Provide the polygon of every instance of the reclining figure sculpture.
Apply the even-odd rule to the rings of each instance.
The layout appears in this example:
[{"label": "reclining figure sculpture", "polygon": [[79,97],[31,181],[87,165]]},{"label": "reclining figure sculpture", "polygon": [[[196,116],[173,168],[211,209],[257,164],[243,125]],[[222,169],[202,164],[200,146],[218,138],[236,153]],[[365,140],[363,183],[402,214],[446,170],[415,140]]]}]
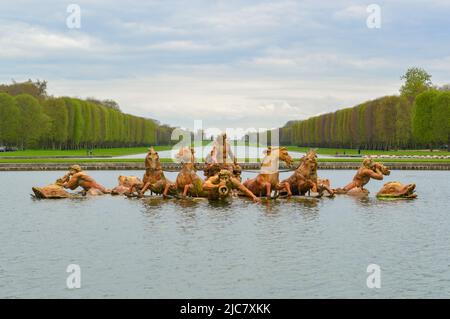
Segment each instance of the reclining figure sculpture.
[{"label": "reclining figure sculpture", "polygon": [[59,179],[53,184],[43,187],[33,187],[32,189],[37,199],[38,198],[50,198],[54,199],[59,198],[67,198],[73,196],[64,189],[76,190],[79,186],[83,189],[80,195],[87,196],[93,196],[107,194],[112,192],[99,184],[90,176],[83,171],[79,165],[72,165],[69,169],[69,171],[66,175]]}]

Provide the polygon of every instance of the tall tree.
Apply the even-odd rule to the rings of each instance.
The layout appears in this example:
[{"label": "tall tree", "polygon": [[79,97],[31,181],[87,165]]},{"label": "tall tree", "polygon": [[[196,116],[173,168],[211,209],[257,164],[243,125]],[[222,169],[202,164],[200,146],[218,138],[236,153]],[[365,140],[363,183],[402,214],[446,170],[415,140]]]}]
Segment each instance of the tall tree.
[{"label": "tall tree", "polygon": [[43,108],[45,113],[50,119],[50,129],[46,135],[45,138],[50,144],[53,149],[57,148],[61,149],[67,141],[68,137],[68,124],[69,120],[68,111],[64,101],[64,99],[58,98],[59,99],[51,98],[43,102]]},{"label": "tall tree", "polygon": [[407,97],[411,102],[415,99],[417,95],[428,90],[432,88],[431,75],[427,73],[424,69],[416,67],[412,67],[407,70],[405,74],[400,79],[405,80],[405,82],[400,89],[401,95]]},{"label": "tall tree", "polygon": [[40,137],[48,132],[50,119],[43,112],[42,108],[37,99],[27,94],[20,94],[15,97],[16,103],[20,110],[19,132],[18,134],[21,148],[30,147],[37,147]]},{"label": "tall tree", "polygon": [[421,94],[416,97],[413,109],[413,134],[416,141],[421,144],[428,145],[431,150],[434,140],[433,136],[432,119],[433,108],[438,94],[437,91],[432,91],[428,91]]},{"label": "tall tree", "polygon": [[13,97],[8,94],[4,93],[0,93],[0,145],[6,144],[7,145],[16,145],[18,141],[18,135],[20,114],[20,110],[17,106]]},{"label": "tall tree", "polygon": [[435,105],[432,109],[432,131],[433,139],[436,144],[441,145],[447,143],[447,148],[450,149],[450,91],[444,91],[439,93],[435,101]]},{"label": "tall tree", "polygon": [[397,115],[395,119],[396,143],[397,147],[401,147],[403,148],[410,147],[411,140],[412,134],[412,126],[411,128],[412,122],[412,116],[411,114],[412,110],[412,106],[406,98],[398,98],[396,105],[396,113]]}]

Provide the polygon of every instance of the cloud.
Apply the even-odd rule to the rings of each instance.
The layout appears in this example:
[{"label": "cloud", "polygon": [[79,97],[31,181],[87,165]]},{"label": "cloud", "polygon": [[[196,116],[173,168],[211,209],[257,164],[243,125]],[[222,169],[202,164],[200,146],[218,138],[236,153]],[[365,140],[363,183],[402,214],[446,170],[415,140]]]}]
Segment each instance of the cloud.
[{"label": "cloud", "polygon": [[91,36],[78,32],[68,32],[66,33],[49,31],[44,28],[23,23],[7,23],[3,22],[0,27],[0,57],[5,58],[19,58],[24,57],[28,58],[35,57],[46,57],[52,54],[64,54],[75,51],[80,52],[90,52],[96,50],[105,49],[100,41]]},{"label": "cloud", "polygon": [[283,79],[278,77],[252,78],[241,78],[229,73],[223,73],[220,77],[214,74],[192,74],[191,76],[165,75],[132,79],[119,79],[99,82],[95,81],[66,81],[62,79],[50,82],[50,90],[56,94],[69,94],[82,97],[95,96],[99,98],[111,98],[118,101],[124,111],[139,115],[158,119],[166,123],[175,123],[184,127],[193,127],[194,120],[203,120],[206,126],[212,126],[220,128],[235,127],[274,127],[282,125],[289,120],[305,118],[316,114],[354,105],[364,100],[388,93],[396,93],[389,90],[393,83],[380,82],[369,79],[356,79],[338,82],[330,79],[305,80]]},{"label": "cloud", "polygon": [[269,2],[252,5],[234,7],[232,6],[218,6],[212,14],[199,16],[195,17],[198,23],[208,25],[211,27],[219,29],[238,29],[242,30],[242,28],[267,28],[274,27],[292,20],[296,18],[294,13],[298,13],[298,4],[294,1],[281,1],[277,2]]},{"label": "cloud", "polygon": [[261,68],[277,69],[280,73],[280,71],[286,70],[292,73],[296,70],[315,74],[324,73],[332,74],[336,72],[341,72],[345,68],[347,73],[350,74],[355,71],[379,70],[385,68],[390,68],[399,64],[395,58],[386,58],[374,56],[368,56],[364,57],[344,52],[325,52],[299,46],[295,46],[290,48],[271,48],[266,50],[261,56],[257,56],[247,60],[242,61],[243,65],[251,66]]},{"label": "cloud", "polygon": [[383,2],[383,27],[377,31],[366,28],[366,6],[353,0],[321,2],[317,1],[264,0],[234,1],[181,0],[147,1],[130,0],[112,5],[107,0],[95,1],[80,0],[83,27],[79,30],[68,30],[65,25],[67,4],[46,0],[40,2],[7,0],[2,9],[2,17],[9,17],[0,21],[0,80],[38,78],[48,80],[50,94],[117,99],[124,111],[158,119],[166,123],[190,126],[197,117],[215,125],[256,126],[272,127],[288,121],[347,107],[378,96],[397,93],[400,85],[399,77],[410,66],[421,66],[433,73],[433,78],[448,82],[450,43],[441,40],[450,26],[448,7],[443,0],[433,0],[431,5],[424,1]]},{"label": "cloud", "polygon": [[343,9],[336,11],[333,15],[334,18],[339,20],[354,19],[365,19],[368,15],[367,10],[367,6],[361,5],[352,5]]},{"label": "cloud", "polygon": [[116,24],[117,27],[123,30],[124,33],[129,36],[151,36],[155,35],[174,36],[178,36],[187,35],[191,32],[185,29],[168,26],[162,26],[149,23],[145,22],[127,22],[117,21]]},{"label": "cloud", "polygon": [[158,43],[150,45],[147,48],[151,50],[166,50],[170,51],[174,50],[175,51],[186,50],[191,51],[191,50],[195,51],[199,51],[210,50],[214,48],[213,46],[209,45],[202,44],[196,43],[192,41],[168,41],[166,42]]}]

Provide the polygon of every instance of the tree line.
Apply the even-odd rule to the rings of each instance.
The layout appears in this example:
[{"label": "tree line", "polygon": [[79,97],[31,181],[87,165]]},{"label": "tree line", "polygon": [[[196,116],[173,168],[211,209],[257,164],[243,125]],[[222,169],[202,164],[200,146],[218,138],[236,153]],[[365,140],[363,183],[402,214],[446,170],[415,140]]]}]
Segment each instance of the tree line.
[{"label": "tree line", "polygon": [[66,97],[49,97],[46,93],[46,82],[36,82],[29,81],[22,83],[14,83],[10,85],[0,85],[0,145],[15,146],[20,148],[69,149],[108,147],[124,147],[169,144],[172,130],[170,126],[160,124],[154,120],[123,113],[115,102],[110,100],[104,101],[93,99],[82,99]]},{"label": "tree line", "polygon": [[450,151],[450,93],[448,85],[440,87],[433,86],[430,80],[431,76],[423,70],[418,68],[410,68],[402,78],[406,80],[400,91],[400,96],[387,96],[363,103],[354,107],[342,109],[335,112],[312,117],[305,120],[291,121],[279,130],[281,145],[288,145],[369,149],[382,150],[403,148],[404,149],[422,147],[441,147],[446,144]]}]

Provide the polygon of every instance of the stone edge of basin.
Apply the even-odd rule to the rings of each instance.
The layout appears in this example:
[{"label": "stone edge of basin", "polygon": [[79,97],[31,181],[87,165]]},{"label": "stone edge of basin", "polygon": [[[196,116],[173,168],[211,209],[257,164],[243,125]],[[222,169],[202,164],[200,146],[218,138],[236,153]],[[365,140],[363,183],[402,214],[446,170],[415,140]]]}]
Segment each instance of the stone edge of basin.
[{"label": "stone edge of basin", "polygon": [[[44,171],[67,170],[70,164],[60,163],[0,163],[0,171]],[[398,162],[396,163],[383,163],[392,170],[450,170],[450,163],[424,163]],[[144,170],[144,163],[82,163],[81,161],[80,166],[85,170]],[[319,162],[319,169],[349,169],[353,170],[360,167],[360,163],[350,162]],[[167,171],[178,171],[181,167],[181,165],[177,163],[161,163],[164,170]],[[245,170],[258,170],[260,167],[260,163],[240,163],[239,165]],[[197,170],[203,170],[204,164],[202,163],[197,163]],[[283,165],[279,165],[282,170],[289,169]]]}]

